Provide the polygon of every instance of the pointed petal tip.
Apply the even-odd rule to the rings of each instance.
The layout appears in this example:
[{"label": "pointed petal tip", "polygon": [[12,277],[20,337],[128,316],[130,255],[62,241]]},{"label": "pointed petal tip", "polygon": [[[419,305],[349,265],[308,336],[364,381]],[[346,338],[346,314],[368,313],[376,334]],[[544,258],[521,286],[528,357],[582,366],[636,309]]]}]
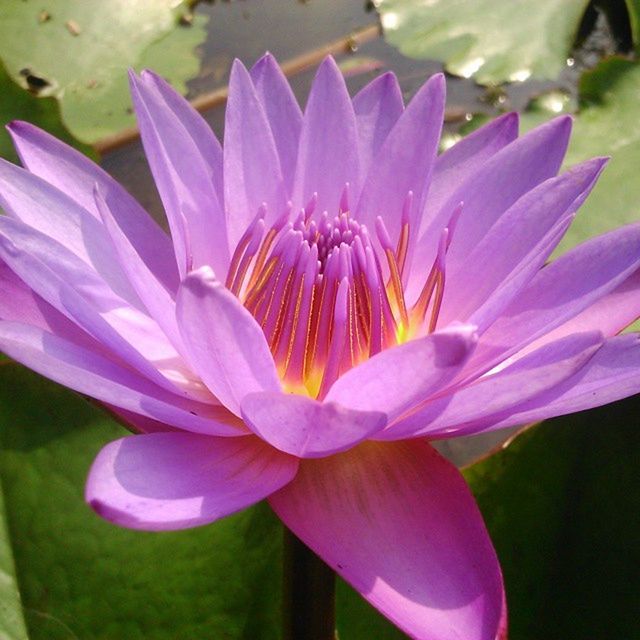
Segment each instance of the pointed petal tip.
[{"label": "pointed petal tip", "polygon": [[5,125],[5,127],[11,135],[15,134],[19,136],[21,132],[37,129],[34,125],[28,122],[17,119],[12,120]]}]

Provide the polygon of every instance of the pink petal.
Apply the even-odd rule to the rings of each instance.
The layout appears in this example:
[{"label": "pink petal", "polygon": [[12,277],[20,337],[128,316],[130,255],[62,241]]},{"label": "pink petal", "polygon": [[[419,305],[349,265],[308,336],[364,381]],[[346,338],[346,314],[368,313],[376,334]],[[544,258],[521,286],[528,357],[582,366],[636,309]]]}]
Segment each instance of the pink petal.
[{"label": "pink petal", "polygon": [[[287,197],[278,152],[269,121],[249,74],[240,61],[236,60],[232,67],[229,85],[229,96],[226,109],[224,141],[224,176],[225,204],[229,234],[229,246],[233,250],[250,223],[255,217],[264,202],[267,207],[266,226],[281,216],[286,207]],[[217,273],[220,278],[226,273]]]},{"label": "pink petal", "polygon": [[592,332],[576,334],[545,345],[497,372],[482,377],[468,385],[425,405],[422,409],[402,419],[377,436],[376,439],[391,440],[423,435],[427,436],[451,437],[464,428],[465,424],[506,411],[558,386],[585,366],[602,345],[603,339],[599,332]]},{"label": "pink petal", "polygon": [[241,402],[242,417],[251,429],[262,438],[278,449],[296,456],[310,458],[327,456],[347,449],[382,429],[386,423],[386,416],[379,412],[362,412],[350,410],[333,403],[322,403],[304,396],[280,393],[265,392],[247,395]]},{"label": "pink petal", "polygon": [[353,104],[358,131],[359,149],[361,165],[365,174],[369,171],[374,158],[384,143],[389,133],[404,110],[402,95],[396,76],[391,72],[387,72],[377,77],[363,88],[353,99]]},{"label": "pink petal", "polygon": [[499,565],[478,509],[460,473],[423,441],[407,441],[398,443],[365,443],[348,452],[319,460],[305,460],[293,482],[270,497],[270,504],[278,515],[293,532],[369,601],[411,637],[422,640],[496,640],[503,607],[503,590]]},{"label": "pink petal", "polygon": [[93,190],[96,185],[101,190],[111,192],[114,200],[114,214],[120,226],[149,268],[168,290],[175,291],[178,285],[178,275],[170,238],[164,232],[129,193],[104,171],[79,152],[29,123],[14,121],[8,127],[23,165],[33,174],[40,177],[72,199],[99,220],[99,215],[93,197]]},{"label": "pink petal", "polygon": [[288,197],[292,194],[300,135],[302,126],[302,113],[289,84],[275,59],[271,54],[267,53],[250,69],[250,75],[255,87],[256,93],[269,122],[279,157],[284,182]]},{"label": "pink petal", "polygon": [[445,82],[442,73],[431,77],[413,98],[394,126],[373,161],[356,208],[356,215],[359,221],[373,230],[378,216],[383,218],[391,238],[396,239],[400,233],[403,205],[409,191],[413,191],[413,205],[409,214],[410,229],[415,230],[410,236],[410,242],[415,239],[415,232],[419,225],[419,216],[427,194],[436,157],[443,119],[445,96]]},{"label": "pink petal", "polygon": [[232,412],[240,416],[240,402],[247,394],[260,391],[280,391],[280,384],[273,359],[260,326],[234,295],[217,280],[210,269],[204,267],[187,276],[180,288],[177,301],[177,318],[189,360],[204,382],[219,400]]},{"label": "pink petal", "polygon": [[304,206],[316,191],[318,195],[317,210],[321,212],[327,209],[333,216],[337,211],[344,186],[348,181],[353,199],[357,198],[361,183],[361,170],[358,149],[358,136],[354,111],[343,77],[333,58],[327,57],[319,68],[310,92],[304,116],[297,162],[293,200],[296,207]]},{"label": "pink petal", "polygon": [[71,338],[57,336],[32,326],[0,320],[0,347],[7,355],[44,376],[81,393],[101,401],[166,424],[197,433],[227,436],[243,435],[246,431],[244,425],[221,406],[200,403],[171,393],[154,384],[130,370],[104,357],[99,350],[74,343]]},{"label": "pink petal", "polygon": [[[459,219],[453,241],[447,257],[447,268],[453,268],[458,261],[464,260],[501,215],[523,195],[545,180],[557,174],[566,150],[571,127],[571,118],[561,117],[537,128],[509,144],[492,156],[453,190],[448,199],[436,210],[427,209],[423,218],[412,270],[418,274],[428,272],[435,258],[441,229],[445,227],[453,212],[460,203],[464,203],[462,215]],[[411,281],[408,296],[408,300],[413,300],[422,284],[422,276]]]},{"label": "pink petal", "polygon": [[390,421],[424,401],[435,392],[439,390],[459,372],[471,354],[477,342],[475,327],[468,325],[454,325],[446,329],[386,350],[348,371],[336,381],[327,394],[324,402],[335,402],[351,409],[362,411],[383,411]]},{"label": "pink petal", "polygon": [[506,411],[469,424],[459,431],[459,435],[495,430],[511,426],[536,422],[553,417],[601,406],[640,393],[640,334],[626,334],[608,339],[587,364],[571,377],[547,392]]},{"label": "pink petal", "polygon": [[562,256],[540,271],[485,333],[469,365],[470,369],[485,369],[490,368],[575,316],[615,289],[640,268],[640,224],[626,226],[585,242]]},{"label": "pink petal", "polygon": [[189,120],[183,121],[186,109],[175,112],[172,104],[166,101],[165,94],[170,90],[160,86],[156,77],[145,71],[139,78],[130,73],[131,93],[146,154],[165,209],[172,236],[178,268],[182,276],[191,269],[203,265],[210,265],[224,274],[229,262],[229,252],[224,211],[214,180],[214,158],[209,159],[201,153],[200,143],[195,140],[194,127],[188,123],[191,118],[200,118],[194,112]]},{"label": "pink petal", "polygon": [[100,516],[120,526],[151,531],[180,529],[206,524],[251,505],[287,484],[296,474],[298,461],[294,458],[278,452],[254,437],[232,438],[219,438],[177,433],[154,433],[127,437],[106,445],[97,456],[90,471],[86,486],[85,499]]}]

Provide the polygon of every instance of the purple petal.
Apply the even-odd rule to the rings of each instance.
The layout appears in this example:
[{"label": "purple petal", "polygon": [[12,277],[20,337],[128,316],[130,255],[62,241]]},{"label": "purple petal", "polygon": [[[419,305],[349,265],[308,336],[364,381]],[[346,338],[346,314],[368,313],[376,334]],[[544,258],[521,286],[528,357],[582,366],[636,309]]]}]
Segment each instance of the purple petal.
[{"label": "purple petal", "polygon": [[6,217],[0,217],[0,258],[30,287],[47,302],[93,337],[112,353],[122,359],[149,379],[173,392],[181,392],[199,397],[205,392],[205,400],[211,395],[201,387],[181,361],[177,353],[164,334],[150,317],[130,306],[110,289],[91,268],[53,240],[19,222]]},{"label": "purple petal", "polygon": [[485,164],[490,158],[507,145],[515,140],[518,135],[518,113],[512,112],[497,118],[465,137],[438,157],[434,169],[432,181],[427,198],[426,211],[437,211],[450,199],[454,191]]},{"label": "purple petal", "polygon": [[48,303],[146,376],[161,385],[166,384],[173,388],[153,364],[152,360],[174,360],[177,354],[152,320],[130,306],[122,299],[115,295],[99,276],[62,246],[31,228],[7,217],[0,217],[0,258],[31,288]]},{"label": "purple petal", "polygon": [[120,226],[149,268],[169,291],[177,291],[178,275],[170,239],[130,194],[105,172],[79,152],[29,123],[14,121],[8,127],[23,165],[31,172],[61,191],[94,216],[100,218],[92,195],[95,186],[104,191],[110,191],[114,200],[114,214]]},{"label": "purple petal", "polygon": [[106,445],[97,456],[90,471],[84,498],[100,516],[123,527],[153,531],[181,529],[209,523],[258,502],[291,481],[297,472],[298,461],[269,447],[255,437],[221,438],[175,433],[155,433],[127,437]]},{"label": "purple petal", "polygon": [[545,334],[518,352],[518,357],[546,343],[574,333],[596,330],[600,331],[605,337],[611,337],[618,334],[640,317],[640,269],[623,281],[609,293],[600,298],[581,312],[551,331]]},{"label": "purple petal", "polygon": [[[232,67],[229,86],[229,96],[226,111],[224,141],[224,176],[225,204],[229,234],[229,245],[232,251],[263,203],[267,206],[266,226],[281,216],[286,207],[287,197],[278,152],[269,121],[249,74],[240,61],[236,60]],[[216,273],[221,279],[225,273]]]},{"label": "purple petal", "polygon": [[640,223],[618,229],[588,241],[571,250],[540,271],[483,335],[469,367],[475,369],[488,369],[575,316],[615,289],[640,268]]},{"label": "purple petal", "polygon": [[391,426],[375,439],[391,440],[422,435],[452,437],[460,430],[460,426],[508,410],[557,386],[585,366],[603,343],[603,336],[596,331],[569,336],[545,345],[497,372],[480,378],[476,381],[430,403],[420,410]]},{"label": "purple petal", "polygon": [[503,611],[503,589],[499,565],[478,509],[460,473],[423,441],[407,441],[399,443],[364,443],[351,451],[328,458],[302,461],[297,477],[288,485],[270,497],[270,504],[287,527],[378,609],[412,638],[424,640],[495,640]]},{"label": "purple petal", "polygon": [[[409,191],[413,191],[413,205],[409,213],[410,229],[417,230],[420,213],[426,197],[436,157],[443,119],[445,96],[445,82],[442,73],[431,77],[413,98],[394,126],[374,159],[364,184],[361,197],[357,204],[356,213],[358,220],[374,230],[377,216],[383,218],[391,238],[397,239],[400,233],[403,205]],[[410,237],[410,241],[415,240],[415,231]]]},{"label": "purple petal", "polygon": [[[454,320],[467,320],[472,317],[482,330],[486,321],[480,324],[477,317],[471,315],[484,304],[490,307],[492,321],[510,300],[504,296],[505,283],[524,270],[530,278],[544,263],[562,236],[555,231],[563,218],[575,212],[590,192],[607,160],[598,158],[579,165],[559,176],[547,180],[520,198],[507,210],[470,253],[466,259],[460,261],[447,271],[447,283],[439,322],[445,325]],[[507,291],[512,297],[516,292],[511,285]],[[526,284],[528,279],[518,278],[522,286]],[[550,233],[556,242],[547,242]],[[562,233],[567,225],[560,224]]]},{"label": "purple petal", "polygon": [[161,77],[148,69],[141,73],[144,82],[153,85],[161,97],[187,132],[190,138],[198,149],[200,155],[208,169],[212,173],[216,193],[221,203],[223,196],[223,154],[222,147],[211,127],[189,102]]},{"label": "purple petal", "polygon": [[117,262],[113,260],[113,249],[108,234],[99,220],[69,197],[40,178],[19,167],[0,159],[0,205],[11,217],[20,221],[56,241],[96,271],[114,291],[134,306],[142,307],[140,300],[128,281],[126,274]]},{"label": "purple petal", "polygon": [[278,449],[296,456],[312,458],[330,455],[350,448],[384,427],[386,423],[386,417],[383,413],[354,411],[332,403],[322,403],[304,396],[280,393],[265,392],[247,395],[241,402],[242,418],[255,433]]},{"label": "purple petal", "polygon": [[241,401],[247,394],[262,391],[280,391],[280,384],[273,359],[261,328],[236,297],[217,280],[210,269],[203,268],[190,274],[182,283],[177,301],[177,318],[189,360],[207,386],[222,403],[236,415],[240,415]]},{"label": "purple petal", "polygon": [[246,431],[244,425],[219,405],[209,405],[187,399],[168,392],[131,371],[104,357],[97,348],[86,348],[67,339],[27,325],[0,321],[0,347],[7,355],[44,376],[81,393],[101,401],[185,430],[212,435],[231,436],[243,435]]},{"label": "purple petal", "polygon": [[634,333],[614,337],[607,340],[586,365],[571,377],[547,392],[539,395],[529,401],[507,411],[470,423],[460,430],[457,435],[495,430],[511,426],[536,422],[550,418],[600,406],[640,393],[640,334]]},{"label": "purple petal", "polygon": [[74,342],[92,348],[99,348],[99,344],[61,313],[46,302],[24,283],[4,262],[0,261],[0,319],[12,322],[30,325],[49,332],[69,338]]},{"label": "purple petal", "polygon": [[110,237],[117,254],[120,263],[137,294],[152,317],[178,351],[182,351],[182,345],[175,318],[175,301],[172,296],[150,270],[135,249],[118,223],[112,208],[116,203],[111,192],[95,192],[96,202],[106,230]]},{"label": "purple petal", "polygon": [[448,382],[461,370],[478,342],[475,327],[468,325],[455,325],[446,329],[386,350],[348,371],[337,380],[326,395],[325,402],[335,402],[345,407],[361,411],[383,411],[390,421],[422,402]]},{"label": "purple petal", "polygon": [[203,265],[210,265],[219,272],[225,273],[229,262],[229,252],[223,207],[216,189],[213,166],[209,158],[202,156],[199,144],[193,139],[195,126],[189,125],[190,119],[183,122],[184,110],[176,112],[164,96],[170,89],[159,90],[157,79],[146,71],[138,78],[131,72],[130,79],[131,93],[147,158],[165,209],[172,236],[179,271],[182,276],[191,269]]},{"label": "purple petal", "polygon": [[299,207],[305,206],[316,191],[318,195],[317,210],[321,212],[327,209],[333,216],[337,211],[344,186],[348,181],[353,199],[357,198],[361,184],[361,170],[358,149],[358,134],[353,106],[342,75],[333,58],[327,57],[320,66],[314,80],[305,111],[298,155],[294,188],[294,206]]},{"label": "purple petal", "polygon": [[404,110],[402,94],[395,74],[388,72],[377,77],[363,88],[353,99],[353,105],[357,124],[360,160],[365,175],[369,170],[375,157],[385,141],[389,133]]},{"label": "purple petal", "polygon": [[287,80],[272,54],[266,54],[251,68],[250,73],[257,95],[269,122],[279,157],[284,183],[289,198],[292,194],[300,135],[302,127],[302,113],[289,84]]},{"label": "purple petal", "polygon": [[[566,150],[571,127],[571,118],[560,117],[531,131],[500,150],[486,161],[456,188],[438,210],[425,210],[411,270],[419,275],[429,270],[436,254],[440,233],[459,204],[464,203],[463,212],[458,222],[454,238],[447,257],[448,268],[453,268],[458,261],[463,261],[502,214],[523,195],[545,180],[557,174]],[[421,286],[420,278],[412,278],[407,298],[412,301]]]}]

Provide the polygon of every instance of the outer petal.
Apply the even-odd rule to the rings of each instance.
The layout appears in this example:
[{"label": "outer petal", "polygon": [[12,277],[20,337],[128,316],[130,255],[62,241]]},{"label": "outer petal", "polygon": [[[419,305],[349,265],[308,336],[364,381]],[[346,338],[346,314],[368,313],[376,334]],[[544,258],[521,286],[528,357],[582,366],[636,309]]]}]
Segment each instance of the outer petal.
[{"label": "outer petal", "polygon": [[336,381],[327,394],[324,402],[336,402],[346,407],[361,411],[383,411],[390,421],[421,403],[451,380],[460,371],[478,342],[475,327],[468,325],[454,325],[446,329],[384,351],[347,372]]},{"label": "outer petal", "polygon": [[271,54],[267,53],[253,66],[250,72],[258,98],[266,114],[273,135],[279,158],[283,177],[288,197],[292,195],[299,141],[302,125],[302,113],[289,84],[275,59]]},{"label": "outer petal", "polygon": [[512,112],[497,118],[465,137],[438,157],[434,169],[432,181],[427,198],[426,212],[438,211],[459,186],[475,172],[479,171],[488,160],[499,151],[518,137],[518,113]]},{"label": "outer petal", "polygon": [[316,191],[318,195],[317,210],[336,214],[345,183],[350,183],[351,193],[356,199],[361,185],[361,169],[358,150],[358,138],[354,110],[342,75],[333,58],[327,57],[320,66],[313,83],[305,111],[297,161],[293,203],[298,207],[304,206]]},{"label": "outer petal", "polygon": [[254,437],[234,438],[221,438],[175,433],[153,433],[127,437],[109,444],[100,451],[90,471],[85,494],[86,500],[99,515],[116,524],[133,529],[154,530],[181,529],[205,524],[246,507],[264,498],[290,481],[296,474],[299,462],[294,458],[278,452]]},{"label": "outer petal", "polygon": [[[172,371],[183,369],[176,353],[157,326],[149,317],[133,308],[111,291],[95,272],[56,242],[21,223],[5,217],[0,217],[0,256],[23,281],[57,310],[65,315],[115,354],[156,383],[173,391],[177,390],[167,376],[160,372],[160,368]],[[179,378],[170,375],[177,383]]]},{"label": "outer petal", "polygon": [[[549,179],[520,198],[502,216],[479,242],[466,258],[457,262],[452,268],[447,270],[447,283],[440,318],[444,326],[453,320],[466,320],[487,301],[492,301],[493,319],[500,310],[495,310],[497,301],[503,309],[510,300],[499,294],[505,282],[517,276],[518,271],[526,270],[530,278],[540,268],[556,246],[544,241],[548,234],[557,235],[554,231],[559,221],[576,211],[590,192],[607,159],[596,158],[577,166],[559,176]],[[535,251],[539,242],[543,244],[545,252]],[[534,270],[526,269],[527,262],[532,263]],[[514,296],[516,292],[510,287],[509,293]],[[527,284],[525,279],[520,286]]]},{"label": "outer petal", "polygon": [[459,431],[459,426],[508,410],[561,384],[586,365],[603,343],[602,335],[595,331],[582,334],[575,334],[546,345],[499,371],[480,378],[476,381],[428,404],[422,409],[399,421],[380,434],[376,439],[390,440],[419,436],[440,436],[449,437]]},{"label": "outer petal", "polygon": [[0,324],[0,349],[12,358],[47,377],[74,390],[101,401],[179,428],[198,433],[229,436],[243,435],[247,432],[243,424],[219,405],[209,405],[189,400],[168,392],[126,368],[104,357],[98,351],[75,343],[68,339],[54,335],[35,327],[3,320]]},{"label": "outer petal", "polygon": [[596,301],[578,314],[551,331],[545,334],[518,352],[518,357],[535,349],[541,345],[571,334],[586,331],[598,330],[606,337],[612,337],[619,333],[640,317],[640,269],[625,279],[609,293]]},{"label": "outer petal", "polygon": [[8,128],[23,164],[27,169],[67,195],[95,217],[100,218],[93,197],[93,190],[96,185],[101,190],[111,192],[114,200],[114,213],[118,223],[150,269],[169,291],[176,291],[178,283],[178,274],[170,238],[164,232],[129,193],[104,171],[79,152],[29,123],[13,121]]},{"label": "outer petal", "polygon": [[45,301],[24,283],[4,262],[0,261],[0,319],[33,326],[69,339],[76,344],[83,344],[92,349],[100,349],[100,345],[65,316]]},{"label": "outer petal", "polygon": [[128,281],[126,274],[117,262],[112,258],[113,249],[107,233],[100,221],[69,197],[40,178],[19,167],[0,159],[0,206],[13,218],[55,240],[97,272],[110,288],[130,304],[141,308],[140,300]]},{"label": "outer petal", "polygon": [[181,352],[182,346],[175,318],[175,302],[172,295],[153,274],[136,250],[118,223],[112,208],[116,203],[111,192],[95,192],[96,203],[106,230],[110,237],[122,267],[126,273],[129,281],[151,316],[158,324],[176,349]]},{"label": "outer petal", "polygon": [[382,429],[386,423],[386,415],[379,412],[363,412],[350,410],[333,403],[322,403],[307,397],[281,393],[266,392],[247,395],[241,402],[242,418],[255,433],[278,449],[296,456],[310,458],[327,456],[347,449]]},{"label": "outer petal", "polygon": [[177,301],[177,318],[187,354],[191,363],[207,386],[226,407],[236,415],[240,415],[240,404],[246,394],[261,391],[280,391],[280,384],[274,362],[260,326],[234,295],[217,280],[210,269],[204,267],[190,274],[182,283]]},{"label": "outer petal", "polygon": [[360,159],[364,175],[369,171],[374,158],[385,141],[389,133],[404,110],[402,95],[396,76],[390,71],[377,77],[363,88],[353,99],[353,105],[357,123]]},{"label": "outer petal", "polygon": [[162,78],[150,70],[144,70],[141,75],[144,82],[154,87],[167,106],[171,109],[198,149],[201,158],[212,174],[216,193],[220,202],[223,196],[223,154],[221,145],[211,127],[203,117],[195,110],[191,104]]},{"label": "outer petal", "polygon": [[181,120],[185,116],[184,109],[176,112],[171,104],[166,101],[156,78],[148,72],[144,72],[139,79],[132,73],[130,77],[131,93],[146,154],[166,212],[172,236],[179,271],[182,276],[191,269],[204,265],[210,265],[221,273],[225,272],[229,261],[229,252],[224,214],[221,201],[215,187],[214,170],[209,159],[202,155],[200,144],[193,137],[193,127]]},{"label": "outer petal", "polygon": [[229,232],[229,245],[232,251],[263,203],[267,206],[267,226],[281,216],[286,206],[287,197],[278,152],[269,121],[248,72],[237,59],[232,66],[229,88],[229,96],[226,111],[224,141],[224,175],[225,207]]},{"label": "outer petal", "polygon": [[[431,77],[413,98],[390,132],[375,158],[366,179],[356,210],[358,220],[374,230],[376,216],[382,216],[392,239],[398,238],[400,232],[403,204],[409,191],[413,191],[413,202],[409,215],[410,229],[417,229],[419,217],[428,190],[437,152],[443,120],[445,96],[445,82],[442,73]],[[410,242],[415,238],[415,234],[410,234]]]},{"label": "outer petal", "polygon": [[421,276],[410,282],[408,298],[411,302],[422,284],[422,274],[428,272],[435,257],[441,229],[445,227],[456,207],[462,202],[464,206],[447,259],[448,268],[452,268],[457,261],[465,259],[502,213],[524,194],[545,180],[557,174],[566,150],[571,126],[571,118],[561,117],[537,128],[514,141],[495,154],[458,186],[438,210],[426,210],[422,221],[412,271]]},{"label": "outer petal", "polygon": [[635,333],[618,336],[607,340],[589,362],[573,376],[551,390],[509,410],[469,424],[459,430],[458,435],[489,431],[516,425],[525,424],[600,406],[640,393],[640,335]]},{"label": "outer petal", "polygon": [[304,461],[295,480],[270,498],[270,503],[278,515],[291,530],[387,617],[412,637],[421,640],[496,640],[503,606],[502,580],[496,556],[473,498],[459,472],[423,441],[406,441],[398,443],[364,443],[351,451],[325,459]]},{"label": "outer petal", "polygon": [[626,226],[585,242],[562,256],[540,271],[484,334],[469,367],[474,370],[492,367],[527,345],[575,316],[620,285],[640,267],[640,224]]}]

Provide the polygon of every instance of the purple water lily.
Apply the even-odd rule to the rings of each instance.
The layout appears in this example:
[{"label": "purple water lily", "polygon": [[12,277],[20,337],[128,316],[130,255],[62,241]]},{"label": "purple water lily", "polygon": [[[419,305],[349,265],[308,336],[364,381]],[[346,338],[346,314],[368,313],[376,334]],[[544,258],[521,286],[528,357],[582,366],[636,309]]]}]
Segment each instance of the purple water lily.
[{"label": "purple water lily", "polygon": [[265,498],[288,527],[409,636],[427,640],[493,640],[507,633],[500,567],[476,504],[459,471],[436,452],[427,441],[523,424],[617,400],[640,390],[640,344],[637,334],[616,335],[640,315],[640,225],[628,226],[587,242],[545,265],[604,166],[604,159],[593,159],[559,174],[572,122],[563,116],[518,138],[516,114],[500,117],[437,156],[444,106],[444,78],[434,75],[405,107],[394,75],[379,76],[352,99],[332,58],[320,66],[303,115],[273,57],[266,55],[249,72],[237,61],[231,75],[223,148],[201,117],[161,79],[148,71],[130,81],[144,146],[165,208],[171,236],[166,235],[123,188],[85,157],[26,122],[9,126],[24,168],[0,162],[0,281],[0,347],[13,358],[52,379],[104,403],[141,433],[106,445],[92,467],[86,489],[87,502],[103,517],[122,526],[155,531],[206,524]]}]

